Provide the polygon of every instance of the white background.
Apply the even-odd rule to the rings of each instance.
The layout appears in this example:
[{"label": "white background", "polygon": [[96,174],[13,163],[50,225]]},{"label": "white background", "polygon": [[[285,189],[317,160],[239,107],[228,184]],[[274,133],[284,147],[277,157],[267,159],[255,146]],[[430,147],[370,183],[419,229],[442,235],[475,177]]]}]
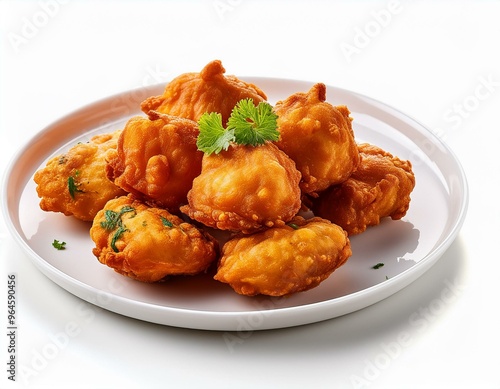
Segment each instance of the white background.
[{"label": "white background", "polygon": [[[6,273],[19,273],[18,298],[18,364],[27,369],[13,386],[7,379],[7,336],[0,336],[0,388],[137,388],[141,387],[266,388],[500,388],[498,361],[500,338],[498,308],[500,265],[497,248],[500,213],[497,188],[500,180],[498,107],[500,103],[500,1],[322,1],[289,1],[211,0],[185,2],[153,1],[0,1],[1,52],[0,57],[0,167],[2,174],[15,151],[46,125],[68,113],[98,99],[133,88],[165,81],[187,71],[197,71],[213,58],[221,59],[229,74],[289,78],[321,82],[363,93],[393,106],[424,123],[452,148],[466,171],[470,188],[470,203],[467,219],[457,239],[433,268],[403,291],[366,309],[336,319],[295,328],[251,332],[234,347],[229,347],[222,332],[197,331],[156,325],[127,318],[87,305],[85,314],[76,310],[83,303],[38,272],[8,233],[4,221],[0,220],[0,283],[6,285]],[[454,296],[436,311],[434,305],[453,283]],[[48,361],[39,357],[49,344],[60,345]],[[69,331],[77,325],[77,333],[64,343],[56,336]],[[424,318],[417,327],[409,322],[414,314]],[[5,323],[5,302],[0,304],[0,323]]]}]

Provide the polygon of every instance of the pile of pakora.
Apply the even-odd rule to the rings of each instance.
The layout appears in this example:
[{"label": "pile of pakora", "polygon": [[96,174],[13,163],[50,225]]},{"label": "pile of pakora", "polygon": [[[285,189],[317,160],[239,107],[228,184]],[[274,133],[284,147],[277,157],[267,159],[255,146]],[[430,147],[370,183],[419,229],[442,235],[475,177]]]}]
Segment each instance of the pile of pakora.
[{"label": "pile of pakora", "polygon": [[[215,132],[226,142],[213,138],[217,152],[205,152],[199,144],[202,117],[218,118],[223,125],[230,124],[242,101],[250,102],[257,107],[268,104],[266,94],[257,86],[227,75],[220,60],[209,62],[199,73],[184,73],[167,84],[162,95],[149,97],[139,105],[143,113],[128,120],[124,127],[112,133],[95,136],[89,142],[76,144],[64,154],[53,157],[34,176],[42,210],[57,212],[91,223],[90,236],[95,245],[92,251],[98,260],[123,275],[145,283],[166,282],[170,277],[210,273],[214,280],[227,284],[236,292],[243,295],[285,296],[315,288],[352,256],[349,237],[379,224],[383,218],[401,219],[408,210],[415,179],[410,162],[402,160],[377,146],[356,141],[349,110],[346,106],[334,106],[326,101],[326,85],[318,82],[307,91],[298,91],[270,107],[266,120],[273,123],[279,136],[256,144],[240,143],[232,132],[246,129],[217,128]],[[251,128],[258,119],[243,117],[243,124]]]}]

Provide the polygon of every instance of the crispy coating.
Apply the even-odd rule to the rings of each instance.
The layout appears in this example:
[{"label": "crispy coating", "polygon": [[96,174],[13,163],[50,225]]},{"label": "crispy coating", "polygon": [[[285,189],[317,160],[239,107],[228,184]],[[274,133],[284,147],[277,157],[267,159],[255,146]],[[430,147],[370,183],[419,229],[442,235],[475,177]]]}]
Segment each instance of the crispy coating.
[{"label": "crispy coating", "polygon": [[415,185],[415,177],[412,171],[412,164],[408,161],[403,161],[378,147],[366,143],[359,145],[361,160],[358,168],[349,179],[341,184],[332,187],[321,193],[317,199],[313,199],[312,209],[315,215],[328,219],[341,226],[351,235],[358,234],[366,230],[368,226],[379,225],[381,218],[390,217],[394,220],[401,219],[407,212],[410,202],[410,195]]},{"label": "crispy coating", "polygon": [[313,288],[329,277],[332,272],[346,262],[352,253],[349,240],[345,231],[338,226],[326,220],[317,217],[307,220],[297,216],[292,222],[280,227],[275,227],[250,235],[242,236],[231,239],[223,246],[217,272],[214,278],[219,281],[229,284],[237,293],[250,296],[261,294],[272,296],[283,296]]},{"label": "crispy coating", "polygon": [[126,191],[154,205],[166,208],[175,213],[181,204],[187,203],[186,196],[192,185],[192,181],[201,171],[202,152],[197,150],[196,139],[199,132],[196,123],[190,120],[176,117],[151,111],[148,118],[137,116],[128,121],[119,140],[116,152],[108,157],[107,175],[117,185]]},{"label": "crispy coating", "polygon": [[232,145],[229,149],[218,154],[204,155],[201,174],[194,180],[192,188],[188,195],[188,205],[181,207],[181,211],[185,213],[192,218],[208,226],[224,230],[250,232],[265,226],[282,225],[296,215],[301,206],[301,196],[299,186],[300,174],[295,167],[295,163],[272,143],[267,143],[258,147],[237,145]]},{"label": "crispy coating", "polygon": [[295,161],[297,168],[302,174],[301,188],[304,193],[313,193],[323,190],[332,185],[340,183],[348,178],[358,165],[359,159],[359,154],[354,138],[349,110],[344,106],[335,107],[326,101],[326,85],[317,82],[307,93],[295,93],[284,100],[276,103],[274,110],[278,117],[278,126],[280,133],[280,139],[276,144]]},{"label": "crispy coating", "polygon": [[214,239],[191,224],[185,222],[181,219],[165,210],[148,206],[129,195],[110,200],[102,211],[98,213],[90,230],[90,235],[96,246],[92,251],[100,262],[112,268],[117,272],[137,280],[150,283],[158,281],[170,275],[192,275],[205,271],[217,257],[218,245]]},{"label": "crispy coating", "polygon": [[60,212],[84,221],[92,221],[99,210],[111,199],[126,193],[107,179],[105,170],[106,162],[106,154],[117,148],[117,141],[121,130],[108,134],[96,135],[87,143],[80,143],[74,146],[64,154],[54,157],[47,162],[46,166],[35,173],[34,178],[38,195],[41,199],[40,208],[45,211]]},{"label": "crispy coating", "polygon": [[251,98],[256,105],[267,98],[264,92],[255,85],[242,81],[232,75],[224,76],[225,70],[220,60],[214,60],[206,65],[199,73],[186,73],[178,76],[166,85],[163,95],[150,97],[141,103],[141,109],[146,113],[153,110],[198,121],[204,112],[217,112],[221,113],[224,125],[226,123],[234,106],[242,99]]}]

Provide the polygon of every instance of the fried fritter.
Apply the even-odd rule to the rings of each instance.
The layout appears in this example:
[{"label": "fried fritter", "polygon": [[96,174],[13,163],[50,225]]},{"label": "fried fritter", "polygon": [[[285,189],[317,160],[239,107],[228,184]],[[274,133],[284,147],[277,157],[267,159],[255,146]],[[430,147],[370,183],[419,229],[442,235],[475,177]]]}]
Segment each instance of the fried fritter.
[{"label": "fried fritter", "polygon": [[307,93],[295,93],[284,100],[276,103],[274,110],[278,117],[278,128],[280,132],[280,140],[275,144],[295,161],[297,168],[302,174],[301,188],[304,193],[313,193],[323,190],[332,185],[340,183],[348,178],[358,165],[359,155],[355,140],[348,109],[344,106],[335,107],[326,101],[326,85],[317,82]]},{"label": "fried fritter", "polygon": [[410,200],[410,195],[415,185],[415,177],[412,170],[412,164],[408,161],[403,161],[378,147],[366,143],[359,145],[361,160],[357,170],[343,183],[329,188],[320,194],[318,198],[312,200],[312,209],[315,215],[328,219],[344,228],[351,235],[358,234],[366,230],[368,226],[378,225],[381,218],[390,217],[394,220],[401,219],[406,213],[409,208]]},{"label": "fried fritter", "polygon": [[158,281],[170,275],[191,275],[204,272],[217,257],[218,244],[212,237],[174,215],[163,209],[150,207],[128,195],[109,201],[104,208],[97,214],[90,231],[90,235],[96,246],[92,251],[100,262],[112,268],[117,272],[137,280],[150,283]]},{"label": "fried fritter", "polygon": [[47,162],[46,166],[35,173],[34,178],[38,195],[41,199],[40,208],[45,211],[60,212],[84,221],[92,221],[99,210],[103,208],[107,201],[126,193],[107,179],[105,170],[106,162],[106,154],[117,148],[117,141],[121,130],[112,133],[93,136],[88,143],[78,143],[62,155],[54,157]]},{"label": "fried fritter", "polygon": [[222,114],[223,125],[227,122],[233,108],[240,100],[250,98],[256,104],[267,99],[265,93],[253,84],[245,82],[231,75],[225,76],[225,70],[220,60],[214,60],[206,65],[199,73],[186,73],[178,76],[166,85],[163,95],[150,97],[141,103],[141,109],[146,113],[152,110],[186,118],[196,121],[206,112],[217,112]]},{"label": "fried fritter", "polygon": [[328,277],[332,272],[345,263],[352,253],[349,240],[345,231],[340,227],[326,220],[317,217],[307,220],[301,217],[295,217],[291,222],[283,226],[275,227],[250,235],[236,237],[228,241],[222,248],[222,255],[218,265],[218,270],[214,278],[219,281],[229,284],[237,293],[250,296],[261,294],[272,296],[282,296],[311,289],[317,286]]},{"label": "fried fritter", "polygon": [[196,141],[199,132],[197,124],[190,120],[150,111],[149,118],[139,116],[131,118],[127,123],[119,140],[116,152],[109,156],[107,170],[108,177],[117,185],[137,197],[154,205],[166,208],[175,213],[180,205],[187,202],[186,196],[192,185],[192,181],[201,171],[201,164],[203,153],[197,150]]},{"label": "fried fritter", "polygon": [[299,186],[300,174],[297,170],[293,161],[272,143],[267,143],[258,147],[238,145],[234,144],[229,149],[218,154],[204,155],[201,174],[193,180],[193,186],[188,195],[188,205],[181,207],[181,211],[185,213],[192,218],[208,226],[224,230],[250,232],[265,226],[282,225],[296,215],[301,206],[301,196]]}]

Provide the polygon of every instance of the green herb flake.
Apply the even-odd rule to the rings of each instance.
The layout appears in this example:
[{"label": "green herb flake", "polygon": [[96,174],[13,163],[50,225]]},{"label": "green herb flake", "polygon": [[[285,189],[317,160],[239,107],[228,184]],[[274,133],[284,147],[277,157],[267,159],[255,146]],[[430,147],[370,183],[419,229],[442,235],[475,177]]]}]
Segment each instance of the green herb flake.
[{"label": "green herb flake", "polygon": [[52,246],[58,250],[65,250],[66,248],[66,242],[61,242],[56,239],[54,239],[53,243],[52,241]]},{"label": "green herb flake", "polygon": [[107,230],[113,230],[118,227],[122,224],[121,218],[123,214],[130,212],[135,212],[134,208],[129,206],[125,206],[118,212],[111,210],[105,210],[104,214],[105,220],[100,223],[101,227]]},{"label": "green herb flake", "polygon": [[378,269],[384,266],[384,263],[378,263],[371,268],[373,269]]},{"label": "green herb flake", "polygon": [[119,220],[119,213],[116,212],[112,210],[105,210],[104,212],[105,220],[100,223],[101,227],[107,230],[111,230],[115,229],[117,224]]},{"label": "green herb flake", "polygon": [[114,252],[119,252],[118,248],[116,246],[116,241],[120,238],[123,233],[129,231],[125,226],[121,225],[120,225],[114,234],[111,241],[110,245]]},{"label": "green herb flake", "polygon": [[[121,236],[124,232],[129,231],[124,225],[122,220],[122,216],[127,213],[133,212],[133,214],[128,218],[132,218],[136,216],[136,211],[134,207],[129,206],[125,206],[118,212],[111,210],[105,210],[104,214],[105,220],[100,222],[100,226],[106,230],[111,231],[115,229],[116,230],[112,237],[110,245],[114,252],[120,252],[116,246],[116,242]],[[145,224],[143,221],[143,227]]]},{"label": "green herb flake", "polygon": [[299,228],[299,226],[297,224],[293,223],[288,223],[287,225],[295,230],[298,230]]},{"label": "green herb flake", "polygon": [[161,220],[163,225],[167,227],[173,227],[173,223],[169,221],[169,220],[162,216],[160,216]]},{"label": "green herb flake", "polygon": [[74,201],[76,193],[82,193],[83,191],[78,188],[78,185],[80,184],[77,184],[74,177],[72,176],[68,177],[67,183],[69,192],[69,194]]}]

